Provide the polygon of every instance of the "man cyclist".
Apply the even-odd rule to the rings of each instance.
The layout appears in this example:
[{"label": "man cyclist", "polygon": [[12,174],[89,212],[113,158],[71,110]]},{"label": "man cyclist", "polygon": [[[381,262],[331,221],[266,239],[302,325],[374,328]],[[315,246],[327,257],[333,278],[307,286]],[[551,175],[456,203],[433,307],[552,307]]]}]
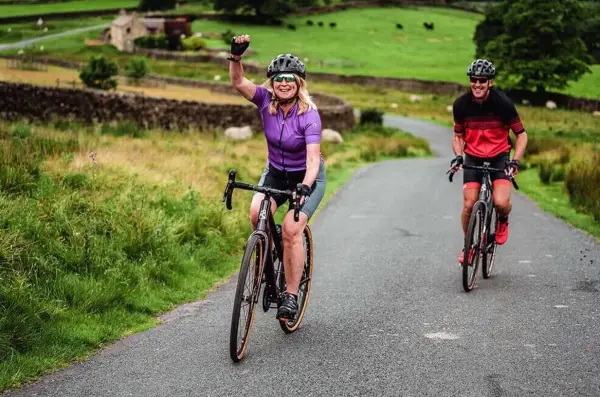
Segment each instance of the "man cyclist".
[{"label": "man cyclist", "polygon": [[[483,162],[490,162],[490,167],[504,169],[505,173],[495,172],[490,174],[493,184],[493,199],[499,219],[496,228],[496,242],[500,245],[505,244],[508,238],[508,217],[512,207],[510,197],[512,186],[509,177],[516,175],[527,144],[527,134],[513,103],[504,93],[492,87],[496,71],[494,65],[486,59],[477,59],[470,64],[467,71],[470,81],[470,91],[457,98],[453,104],[454,132],[452,147],[455,156],[450,165],[457,171],[463,165],[483,166]],[[463,232],[466,236],[468,224],[473,206],[477,200],[483,176],[480,171],[465,169],[463,187],[463,206],[461,217]],[[515,138],[514,158],[510,161],[510,152],[513,145],[509,133],[509,129],[513,131]],[[464,252],[461,252],[458,259],[459,263],[464,263]]]},{"label": "man cyclist", "polygon": [[[282,225],[284,271],[286,280],[286,292],[277,313],[277,318],[281,320],[293,319],[298,310],[297,297],[304,266],[303,233],[305,226],[316,210],[325,193],[326,181],[325,165],[320,151],[321,133],[321,120],[317,108],[307,90],[305,66],[298,57],[288,54],[281,54],[273,59],[267,69],[267,80],[261,85],[256,85],[244,77],[241,59],[250,42],[250,36],[243,35],[232,38],[231,52],[229,72],[232,86],[248,100],[255,104],[261,114],[268,152],[268,161],[258,185],[283,190],[289,189],[294,190],[298,184],[302,184],[301,209],[299,223],[293,220],[293,211],[288,210]],[[261,202],[265,196],[261,193],[256,193],[251,204],[250,215],[252,226],[256,228]],[[287,197],[272,196],[272,212],[287,201]]]}]

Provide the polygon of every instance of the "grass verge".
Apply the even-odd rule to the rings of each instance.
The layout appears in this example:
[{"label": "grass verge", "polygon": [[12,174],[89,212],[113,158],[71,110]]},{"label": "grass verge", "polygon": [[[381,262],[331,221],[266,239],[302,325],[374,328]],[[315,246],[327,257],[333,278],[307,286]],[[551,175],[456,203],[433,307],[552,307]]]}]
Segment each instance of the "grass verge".
[{"label": "grass verge", "polygon": [[[229,169],[236,168],[241,181],[258,181],[266,160],[266,145],[262,135],[244,143],[223,140],[218,132],[185,131],[178,134],[159,131],[144,131],[127,126],[103,126],[85,127],[73,122],[57,121],[49,127],[24,123],[0,123],[0,254],[3,263],[0,273],[0,390],[17,386],[42,374],[64,366],[74,359],[82,359],[104,345],[129,334],[147,329],[157,324],[156,314],[167,311],[177,304],[202,298],[215,282],[231,275],[237,268],[244,242],[250,232],[247,214],[251,194],[235,193],[233,210],[228,212],[221,200]],[[350,176],[352,171],[364,164],[384,158],[428,155],[427,142],[390,128],[362,126],[346,136],[343,145],[323,143],[323,152],[328,168],[327,200]]]},{"label": "grass verge", "polygon": [[581,230],[586,231],[600,241],[600,223],[594,220],[593,216],[576,210],[573,206],[565,189],[564,183],[559,181],[546,184],[542,183],[537,169],[530,169],[519,173],[518,178],[520,186],[520,191],[524,193],[530,198],[537,202],[540,207],[545,211]]}]

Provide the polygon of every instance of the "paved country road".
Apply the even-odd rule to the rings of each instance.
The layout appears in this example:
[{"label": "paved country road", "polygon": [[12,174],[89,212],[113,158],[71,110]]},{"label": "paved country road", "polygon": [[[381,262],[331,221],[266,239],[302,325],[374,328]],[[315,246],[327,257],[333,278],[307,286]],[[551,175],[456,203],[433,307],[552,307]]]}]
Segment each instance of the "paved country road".
[{"label": "paved country road", "polygon": [[17,49],[29,46],[31,44],[32,44],[47,40],[76,34],[88,31],[102,29],[110,26],[110,23],[103,24],[87,27],[78,28],[66,31],[60,33],[52,34],[35,38],[7,44],[0,44],[0,51],[12,49]]},{"label": "paved country road", "polygon": [[456,258],[462,241],[458,217],[461,205],[461,178],[450,185],[444,172],[450,159],[451,130],[427,122],[388,116],[385,122],[429,139],[440,158],[388,161],[361,169],[317,215],[313,224],[316,266],[311,299],[302,327],[295,334],[285,335],[276,323],[274,309],[265,314],[258,310],[246,360],[235,366],[228,356],[228,338],[235,279],[230,280],[204,301],[181,308],[167,316],[163,325],[117,342],[91,358],[45,378],[23,390],[8,392],[6,396],[171,396],[483,396],[487,397],[524,396],[600,396],[600,246],[594,239],[541,211],[534,203],[519,194],[515,195],[509,243],[499,248],[493,279],[477,281],[479,287],[470,293],[463,292]]}]

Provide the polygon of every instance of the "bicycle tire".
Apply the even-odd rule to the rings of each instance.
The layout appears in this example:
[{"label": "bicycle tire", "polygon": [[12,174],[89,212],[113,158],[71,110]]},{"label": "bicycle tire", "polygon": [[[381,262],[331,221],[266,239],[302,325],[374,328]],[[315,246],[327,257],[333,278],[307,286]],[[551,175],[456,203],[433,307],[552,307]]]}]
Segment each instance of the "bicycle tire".
[{"label": "bicycle tire", "polygon": [[312,234],[310,227],[306,224],[303,234],[303,242],[305,253],[305,264],[299,288],[298,301],[298,312],[293,320],[285,322],[279,321],[282,330],[286,333],[292,333],[298,329],[306,312],[308,304],[312,282],[312,276],[314,261],[314,256]]},{"label": "bicycle tire", "polygon": [[492,273],[494,264],[495,263],[497,244],[496,245],[495,235],[497,216],[496,211],[493,209],[491,213],[491,218],[489,222],[486,242],[486,246],[483,252],[482,259],[482,275],[484,279],[490,278]]},{"label": "bicycle tire", "polygon": [[[253,323],[256,304],[256,294],[260,294],[264,257],[264,250],[265,244],[263,236],[256,234],[250,236],[246,245],[239,272],[232,314],[230,332],[230,357],[235,362],[239,362],[244,358],[248,344],[250,333]],[[249,303],[247,316],[243,325],[244,329],[241,341],[239,341],[240,321],[240,316],[242,312],[242,303]],[[256,251],[256,265],[251,273],[250,270],[251,260]],[[246,280],[253,272],[253,277],[247,285]],[[244,295],[248,286],[250,287],[249,296]]]},{"label": "bicycle tire", "polygon": [[[473,207],[465,239],[464,255],[464,259],[462,267],[462,281],[464,292],[470,292],[474,287],[477,276],[478,269],[481,256],[481,250],[479,246],[481,243],[481,237],[483,226],[483,216],[485,208],[484,204],[481,202],[477,202]],[[478,235],[479,237],[478,241],[474,241],[474,237]],[[473,250],[473,255],[469,255],[471,247]],[[472,274],[468,274],[470,269],[472,269]]]}]

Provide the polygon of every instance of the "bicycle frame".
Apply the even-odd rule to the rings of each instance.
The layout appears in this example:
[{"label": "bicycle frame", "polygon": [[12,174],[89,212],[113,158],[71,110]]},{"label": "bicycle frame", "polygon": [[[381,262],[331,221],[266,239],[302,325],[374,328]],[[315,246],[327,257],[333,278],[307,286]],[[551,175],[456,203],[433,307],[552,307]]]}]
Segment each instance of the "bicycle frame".
[{"label": "bicycle frame", "polygon": [[[233,190],[237,188],[256,191],[264,194],[264,198],[261,202],[256,229],[252,232],[251,236],[257,234],[261,235],[265,243],[264,257],[261,259],[263,266],[263,273],[257,277],[258,282],[262,283],[263,274],[267,274],[265,293],[268,293],[270,300],[276,302],[278,301],[280,293],[277,284],[279,273],[282,273],[281,269],[274,269],[273,258],[271,254],[271,243],[273,243],[278,259],[283,267],[283,249],[282,242],[276,232],[277,228],[271,210],[271,198],[273,194],[280,194],[292,197],[294,192],[290,190],[281,190],[265,187],[261,187],[235,181],[236,175],[236,170],[231,170],[229,174],[229,180],[225,190],[223,199],[229,211],[233,208],[231,203]],[[301,193],[300,186],[297,186],[295,193],[294,208],[294,219],[297,223],[299,219],[299,204],[298,199]],[[258,293],[254,300],[258,300]],[[260,283],[256,286],[260,288]],[[277,234],[277,238],[273,237]]]},{"label": "bicycle frame", "polygon": [[[283,264],[283,247],[280,239],[276,235],[276,225],[271,210],[271,195],[265,192],[265,196],[261,203],[257,226],[255,230],[252,234],[262,234],[267,248],[263,260],[263,274],[266,274],[266,282],[265,293],[268,293],[271,300],[278,299],[279,292],[277,289],[277,278],[279,269],[274,269],[274,264],[270,249],[272,240],[278,260]],[[262,274],[258,280],[262,283]],[[258,293],[255,298],[258,299]]]},{"label": "bicycle frame", "polygon": [[[483,234],[486,239],[484,248],[487,250],[488,246],[489,228],[489,222],[491,219],[492,212],[494,208],[493,199],[493,184],[491,180],[490,172],[504,172],[504,170],[490,167],[491,162],[483,162],[483,166],[472,166],[464,164],[463,163],[462,168],[467,169],[471,169],[481,171],[483,172],[483,176],[478,199],[474,205],[481,203],[485,206],[485,210],[483,222]],[[450,182],[452,182],[453,174],[459,170],[451,168],[448,172]],[[510,176],[510,180],[517,191],[519,188],[513,176]]]},{"label": "bicycle frame", "polygon": [[483,204],[485,208],[483,223],[483,236],[485,236],[485,247],[481,247],[487,251],[488,247],[489,227],[491,226],[489,223],[491,219],[492,212],[494,208],[493,199],[493,185],[491,179],[490,173],[489,162],[483,162],[483,176],[478,199],[476,203],[479,202]]}]

